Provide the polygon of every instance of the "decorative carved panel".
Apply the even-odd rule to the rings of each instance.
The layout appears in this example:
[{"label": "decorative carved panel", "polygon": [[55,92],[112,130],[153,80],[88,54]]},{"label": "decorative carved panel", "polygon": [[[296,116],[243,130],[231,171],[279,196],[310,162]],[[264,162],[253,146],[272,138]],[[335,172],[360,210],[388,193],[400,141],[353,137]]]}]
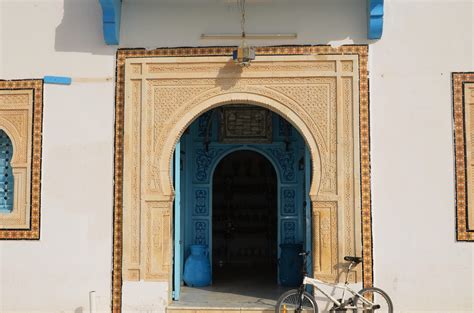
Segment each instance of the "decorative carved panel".
[{"label": "decorative carved panel", "polygon": [[474,241],[474,73],[453,73],[454,125],[455,152],[456,166],[456,191],[457,241]]},{"label": "decorative carved panel", "polygon": [[197,148],[196,151],[195,166],[194,181],[198,183],[205,183],[209,182],[210,178],[210,167],[212,163],[218,156],[224,152],[224,149],[214,148],[205,149],[203,148]]},{"label": "decorative carved panel", "polygon": [[[345,46],[337,48],[319,46],[315,47],[263,47],[257,49],[257,56],[250,67],[242,68],[234,65],[231,59],[232,47],[143,50],[119,50],[117,57],[115,188],[113,310],[120,311],[122,272],[125,279],[161,280],[171,282],[171,212],[173,193],[170,169],[175,144],[191,122],[212,108],[226,104],[251,104],[276,112],[295,127],[305,139],[313,162],[310,196],[312,202],[315,273],[331,281],[338,277],[343,256],[347,254],[363,255],[363,281],[365,286],[372,286],[372,236],[371,232],[367,54],[368,46]],[[196,182],[208,182],[213,160],[223,152],[210,149],[200,151],[192,178]],[[284,181],[293,182],[296,169],[289,165],[293,154],[289,151],[268,151],[282,169]],[[286,225],[281,225],[284,237],[291,240],[292,232],[297,232],[297,225],[291,225],[291,214]],[[205,240],[206,228],[206,224],[194,235],[197,241]],[[199,121],[201,137],[206,135],[206,117]],[[285,136],[285,122],[281,122],[277,131]]]},{"label": "decorative carved panel", "polygon": [[281,214],[286,216],[289,215],[296,215],[297,213],[295,205],[296,190],[294,188],[290,188],[284,187],[281,191],[281,210],[282,210]]},{"label": "decorative carved panel", "polygon": [[284,244],[292,244],[297,243],[296,240],[298,229],[297,222],[299,221],[296,219],[283,219],[281,222],[281,242]]},{"label": "decorative carved panel", "polygon": [[9,160],[13,176],[13,206],[11,212],[0,212],[0,239],[17,239],[38,240],[40,236],[40,196],[41,174],[41,157],[43,90],[43,80],[20,80],[18,81],[0,81],[0,128],[11,140],[13,147],[13,154]]},{"label": "decorative carved panel", "polygon": [[171,269],[171,261],[170,257],[172,242],[171,238],[172,234],[171,221],[171,209],[172,203],[163,201],[146,201],[144,207],[144,228],[145,232],[144,241],[144,264],[143,279],[150,280],[165,281],[171,278],[170,267]]},{"label": "decorative carved panel", "polygon": [[209,245],[209,224],[208,220],[203,220],[195,219],[197,220],[193,220],[193,244],[208,245]]},{"label": "decorative carved panel", "polygon": [[240,106],[228,106],[221,109],[220,130],[220,141],[224,143],[270,143],[272,140],[272,124],[271,113],[269,110],[256,107]]},{"label": "decorative carved panel", "polygon": [[317,201],[312,203],[313,246],[314,256],[313,260],[314,272],[315,277],[323,280],[327,280],[331,281],[335,280],[338,270],[338,247],[337,224],[337,201],[327,202],[321,202]]},{"label": "decorative carved panel", "polygon": [[209,210],[208,206],[209,202],[209,193],[208,188],[200,188],[194,190],[194,204],[192,208],[193,212],[192,213],[193,216],[199,216],[201,215],[206,216],[209,214]]}]

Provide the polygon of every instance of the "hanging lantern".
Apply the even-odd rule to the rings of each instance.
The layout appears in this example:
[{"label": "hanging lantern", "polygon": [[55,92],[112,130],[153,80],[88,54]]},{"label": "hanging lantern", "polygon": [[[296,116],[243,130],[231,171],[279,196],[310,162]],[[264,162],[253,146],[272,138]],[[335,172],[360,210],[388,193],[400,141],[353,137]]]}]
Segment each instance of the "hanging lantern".
[{"label": "hanging lantern", "polygon": [[238,64],[241,66],[246,67],[244,66],[249,66],[251,61],[255,59],[255,49],[254,47],[244,46],[244,45],[239,47],[233,51],[233,60]]},{"label": "hanging lantern", "polygon": [[239,0],[239,5],[241,13],[241,22],[242,40],[241,44],[238,48],[233,51],[233,60],[242,67],[249,66],[251,61],[255,59],[255,48],[247,46],[245,39],[246,39],[245,26],[245,0]]}]

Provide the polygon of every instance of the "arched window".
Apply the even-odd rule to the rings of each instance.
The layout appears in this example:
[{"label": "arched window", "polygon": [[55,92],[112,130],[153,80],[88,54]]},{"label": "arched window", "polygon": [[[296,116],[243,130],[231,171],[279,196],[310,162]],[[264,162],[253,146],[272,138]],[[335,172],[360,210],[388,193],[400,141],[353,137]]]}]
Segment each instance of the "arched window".
[{"label": "arched window", "polygon": [[12,212],[13,208],[13,202],[14,182],[13,173],[11,165],[11,161],[13,154],[13,146],[11,141],[7,134],[2,130],[0,130],[0,213],[8,213]]}]

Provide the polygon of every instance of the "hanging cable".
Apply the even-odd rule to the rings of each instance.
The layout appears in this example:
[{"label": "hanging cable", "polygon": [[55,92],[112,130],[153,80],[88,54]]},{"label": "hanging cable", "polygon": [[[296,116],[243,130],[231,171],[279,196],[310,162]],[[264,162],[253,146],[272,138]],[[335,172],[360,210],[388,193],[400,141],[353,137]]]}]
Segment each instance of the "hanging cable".
[{"label": "hanging cable", "polygon": [[240,9],[241,15],[241,30],[243,41],[245,37],[245,22],[246,4],[246,0],[238,0],[238,4]]},{"label": "hanging cable", "polygon": [[250,66],[250,61],[255,59],[255,49],[252,47],[248,47],[246,43],[246,34],[245,30],[246,14],[246,0],[238,0],[238,5],[240,10],[241,16],[241,34],[242,32],[241,44],[233,53],[233,58],[235,62],[241,66]]}]

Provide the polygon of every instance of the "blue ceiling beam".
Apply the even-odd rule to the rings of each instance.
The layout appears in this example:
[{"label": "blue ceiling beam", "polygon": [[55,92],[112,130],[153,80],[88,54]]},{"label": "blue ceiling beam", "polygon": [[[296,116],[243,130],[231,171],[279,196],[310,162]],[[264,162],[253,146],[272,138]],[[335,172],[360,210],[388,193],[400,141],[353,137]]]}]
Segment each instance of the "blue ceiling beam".
[{"label": "blue ceiling beam", "polygon": [[383,29],[384,5],[384,0],[367,0],[367,6],[368,12],[367,16],[368,20],[368,39],[379,39],[382,37]]},{"label": "blue ceiling beam", "polygon": [[103,32],[105,43],[108,45],[118,45],[120,38],[120,25],[122,0],[99,0],[102,9],[103,17]]}]

